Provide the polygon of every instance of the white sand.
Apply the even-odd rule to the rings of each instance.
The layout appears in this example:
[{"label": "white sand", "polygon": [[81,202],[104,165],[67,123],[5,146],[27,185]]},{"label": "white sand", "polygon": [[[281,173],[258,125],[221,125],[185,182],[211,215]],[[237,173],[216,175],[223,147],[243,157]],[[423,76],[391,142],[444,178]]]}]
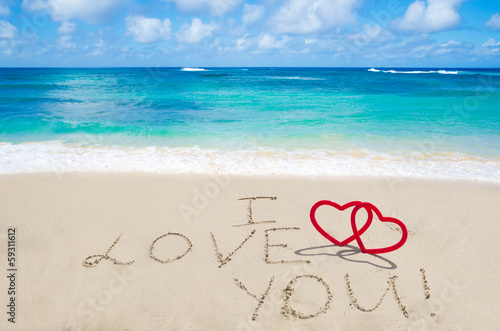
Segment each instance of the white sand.
[{"label": "white sand", "polygon": [[[34,174],[0,176],[0,261],[3,275],[7,275],[7,228],[16,227],[16,324],[8,323],[9,281],[6,276],[0,277],[0,330],[262,330],[292,329],[297,330],[491,330],[499,328],[499,294],[500,185],[480,182],[395,179],[388,178],[218,177],[191,175],[117,174]],[[316,231],[309,220],[309,211],[314,203],[325,198],[342,204],[354,200],[368,201],[376,205],[383,214],[403,220],[410,232],[407,243],[398,250],[378,257],[357,252],[355,240],[349,247],[334,247]],[[338,238],[350,236],[349,212],[338,212],[323,206],[317,213],[319,223]],[[401,238],[397,228],[375,221],[362,237],[366,246],[389,245]],[[104,255],[121,233],[121,238],[108,255],[117,261],[134,263],[116,266],[111,259],[103,259],[91,269],[81,264],[89,255]],[[248,200],[237,200],[250,197],[277,197],[252,202],[253,222],[275,220],[275,222],[233,227],[248,222]],[[270,245],[287,243],[288,247],[269,246],[269,261],[310,260],[310,263],[266,263],[266,229]],[[399,305],[391,287],[378,308],[370,312],[359,310],[375,307],[389,285],[387,281],[391,278],[400,299]],[[253,321],[252,317],[273,276],[274,280]],[[169,232],[183,234],[163,237],[155,242],[152,259],[149,253],[154,240]],[[193,247],[182,257],[167,264],[157,261],[173,259],[189,250],[189,240]],[[214,248],[211,232],[222,255],[219,262]],[[225,262],[227,255],[234,251],[255,230],[254,234]],[[421,268],[425,269],[428,288],[424,288]],[[346,273],[354,298],[350,298],[346,281]],[[255,298],[239,286],[234,278],[238,279]],[[286,300],[285,289],[294,277]],[[294,227],[299,229],[269,230]]]}]

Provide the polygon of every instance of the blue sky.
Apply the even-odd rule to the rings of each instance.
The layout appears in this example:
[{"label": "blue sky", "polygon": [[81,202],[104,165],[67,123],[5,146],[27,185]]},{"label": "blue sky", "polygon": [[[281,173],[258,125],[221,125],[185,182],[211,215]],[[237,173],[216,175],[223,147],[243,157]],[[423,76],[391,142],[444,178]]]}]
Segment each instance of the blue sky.
[{"label": "blue sky", "polygon": [[387,1],[363,0],[159,0],[0,0],[0,66],[75,66],[82,67],[105,66],[197,66],[315,66],[338,67],[346,66],[383,67],[500,67],[500,0],[393,0]]}]

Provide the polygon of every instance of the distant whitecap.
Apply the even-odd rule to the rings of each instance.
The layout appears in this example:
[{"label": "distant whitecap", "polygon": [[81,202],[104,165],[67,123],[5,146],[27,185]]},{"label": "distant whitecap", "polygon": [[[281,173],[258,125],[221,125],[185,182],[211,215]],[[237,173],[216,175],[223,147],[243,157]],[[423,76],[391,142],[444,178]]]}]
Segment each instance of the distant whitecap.
[{"label": "distant whitecap", "polygon": [[[440,70],[434,71],[433,70],[429,71],[415,70],[417,71],[405,71],[387,70],[383,70],[384,73],[403,74],[449,74],[459,74],[459,72],[457,71]],[[367,71],[373,71],[371,69]]]},{"label": "distant whitecap", "polygon": [[186,68],[182,68],[181,71],[206,71],[206,70],[202,68],[198,68],[184,67]]}]

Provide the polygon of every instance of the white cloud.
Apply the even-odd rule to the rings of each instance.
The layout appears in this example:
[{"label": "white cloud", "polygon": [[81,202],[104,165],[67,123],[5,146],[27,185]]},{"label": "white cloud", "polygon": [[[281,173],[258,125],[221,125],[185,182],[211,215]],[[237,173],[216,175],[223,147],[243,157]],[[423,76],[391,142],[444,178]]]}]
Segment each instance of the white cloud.
[{"label": "white cloud", "polygon": [[245,34],[243,37],[239,38],[236,40],[234,48],[231,48],[237,51],[242,51],[247,50],[247,49],[253,45],[252,39],[248,39],[248,34]]},{"label": "white cloud", "polygon": [[305,38],[304,43],[306,45],[311,45],[317,43],[318,40],[315,38]]},{"label": "white cloud", "polygon": [[10,9],[5,5],[0,3],[0,16],[6,16],[10,15]]},{"label": "white cloud", "polygon": [[9,55],[11,55],[13,53],[13,49],[10,44],[8,40],[1,40],[0,38],[0,48],[4,54]]},{"label": "white cloud", "polygon": [[92,56],[96,56],[103,55],[104,53],[108,48],[106,44],[102,38],[99,38],[99,39],[95,44],[94,50],[91,53]]},{"label": "white cloud", "polygon": [[76,24],[71,22],[63,22],[59,28],[57,30],[58,33],[61,34],[69,34],[73,33],[76,29]]},{"label": "white cloud", "polygon": [[452,40],[448,40],[450,41],[439,44],[440,48],[435,50],[435,54],[438,55],[450,54],[452,52],[456,54],[462,44],[459,42]]},{"label": "white cloud", "polygon": [[1,21],[0,22],[0,38],[4,38],[11,39],[15,38],[17,34],[17,28],[9,23],[9,22],[3,20]]},{"label": "white cloud", "polygon": [[500,30],[500,16],[498,13],[494,13],[496,14],[493,14],[489,21],[488,21],[484,24],[494,30]]},{"label": "white cloud", "polygon": [[342,26],[355,21],[356,15],[354,11],[356,0],[318,0],[314,1],[308,0],[289,0],[271,17],[270,22],[278,33],[308,33],[317,31],[336,26]]},{"label": "white cloud", "polygon": [[456,46],[461,44],[462,43],[452,40],[449,41],[444,43],[442,43],[440,45],[441,47]]},{"label": "white cloud", "polygon": [[127,1],[115,0],[23,0],[22,6],[25,10],[34,11],[41,11],[48,12],[54,20],[61,21],[67,21],[73,18],[79,18],[91,24],[97,24],[110,21],[121,5],[123,5]]},{"label": "white cloud", "polygon": [[493,38],[489,38],[487,41],[482,44],[480,44],[484,47],[495,47],[500,46],[500,42],[495,42],[497,41]]},{"label": "white cloud", "polygon": [[261,19],[264,15],[265,10],[263,6],[259,5],[251,5],[245,4],[244,7],[242,20],[244,24],[250,24],[255,22]]},{"label": "white cloud", "polygon": [[12,55],[17,47],[20,43],[18,39],[18,29],[14,26],[8,22],[3,20],[0,23],[0,49],[4,54],[8,55]]},{"label": "white cloud", "polygon": [[364,24],[360,33],[353,34],[348,36],[348,39],[354,40],[355,43],[359,46],[361,46],[371,42],[378,42],[378,43],[387,41],[393,39],[394,35],[390,32],[377,24],[373,25],[368,24]]},{"label": "white cloud", "polygon": [[187,12],[201,12],[206,9],[208,9],[212,15],[220,16],[233,9],[242,1],[240,0],[164,0],[170,2],[174,2],[180,11]]},{"label": "white cloud", "polygon": [[212,35],[212,32],[218,28],[215,24],[205,24],[198,18],[193,18],[191,25],[187,24],[184,24],[177,33],[176,37],[179,42],[193,44],[200,42],[203,39]]},{"label": "white cloud", "polygon": [[367,39],[372,40],[376,40],[382,34],[383,30],[381,26],[377,24],[375,25],[364,24],[362,28],[362,34],[364,37],[365,35]]},{"label": "white cloud", "polygon": [[435,49],[435,45],[433,44],[429,44],[431,45],[424,45],[418,46],[411,50],[409,54],[417,58],[423,58],[428,56],[428,52],[429,53]]},{"label": "white cloud", "polygon": [[59,38],[57,42],[57,46],[60,48],[69,49],[76,48],[76,46],[72,39],[72,37],[68,35],[64,35]]},{"label": "white cloud", "polygon": [[41,47],[43,48],[37,48],[35,52],[37,55],[41,55],[47,52],[47,48]]},{"label": "white cloud", "polygon": [[140,43],[152,43],[170,39],[171,33],[171,22],[168,18],[162,21],[156,18],[147,18],[143,16],[132,16],[125,19],[127,28],[126,35],[134,35],[134,40]]},{"label": "white cloud", "polygon": [[284,35],[281,39],[277,39],[272,35],[268,33],[264,33],[259,36],[258,44],[258,48],[267,50],[268,49],[281,49],[286,47],[290,39],[289,37],[285,36]]},{"label": "white cloud", "polygon": [[461,20],[458,10],[464,0],[425,0],[427,1],[415,0],[407,9],[404,16],[393,21],[393,25],[398,29],[404,31],[409,31],[425,33],[432,33],[451,28],[459,24]]},{"label": "white cloud", "polygon": [[481,43],[482,49],[482,53],[488,56],[496,56],[500,54],[500,41],[497,42],[494,38],[489,38],[487,41],[482,44]]}]

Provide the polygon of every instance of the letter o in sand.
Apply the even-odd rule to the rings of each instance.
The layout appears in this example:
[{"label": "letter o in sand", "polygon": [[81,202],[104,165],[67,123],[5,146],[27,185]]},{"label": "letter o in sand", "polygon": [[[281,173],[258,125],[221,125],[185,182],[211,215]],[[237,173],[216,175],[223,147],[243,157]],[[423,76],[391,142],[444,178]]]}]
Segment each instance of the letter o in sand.
[{"label": "letter o in sand", "polygon": [[[163,264],[169,263],[180,259],[186,255],[192,248],[192,244],[190,240],[185,236],[181,234],[177,233],[172,233],[168,232],[154,240],[150,247],[149,254],[150,258],[154,260]],[[169,236],[170,235],[178,236],[182,238],[188,243],[188,247],[186,251],[181,255],[176,256],[175,258],[171,259],[162,260],[156,257],[153,253],[154,247],[156,243],[156,242],[165,237]]]},{"label": "letter o in sand", "polygon": [[[321,278],[317,276],[313,275],[300,275],[292,279],[288,284],[285,290],[284,302],[285,302],[281,309],[281,313],[286,317],[289,318],[290,316],[295,317],[302,319],[308,319],[313,318],[317,316],[322,313],[326,313],[327,310],[330,309],[330,305],[333,297],[329,285]],[[316,280],[324,286],[327,296],[327,300],[324,306],[319,309],[316,313],[306,314],[291,307],[290,302],[290,298],[294,292],[293,286],[300,278],[310,278]]]}]

